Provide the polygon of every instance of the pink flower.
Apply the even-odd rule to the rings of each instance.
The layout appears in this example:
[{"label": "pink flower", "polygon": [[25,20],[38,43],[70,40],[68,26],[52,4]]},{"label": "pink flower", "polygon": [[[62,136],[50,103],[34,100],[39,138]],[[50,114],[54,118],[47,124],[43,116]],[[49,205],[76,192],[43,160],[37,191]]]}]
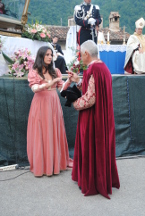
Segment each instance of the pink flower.
[{"label": "pink flower", "polygon": [[47,35],[50,39],[51,35],[47,33]]},{"label": "pink flower", "polygon": [[32,29],[31,32],[31,33],[35,33],[34,34],[38,31],[36,29]]},{"label": "pink flower", "polygon": [[28,61],[32,61],[32,57],[31,56],[27,56],[27,59]]},{"label": "pink flower", "polygon": [[19,70],[23,69],[24,65],[25,64],[21,64],[20,66],[19,64]]},{"label": "pink flower", "polygon": [[12,67],[13,70],[14,68],[14,70],[18,68],[19,66],[19,64],[18,63],[14,63]]},{"label": "pink flower", "polygon": [[17,56],[21,53],[18,51],[14,52],[15,55]]},{"label": "pink flower", "polygon": [[41,38],[45,38],[47,36],[43,33],[41,33],[40,36]]},{"label": "pink flower", "polygon": [[24,74],[24,72],[19,71],[13,74],[17,77],[22,77]]},{"label": "pink flower", "polygon": [[15,56],[13,58],[14,64],[10,65],[9,68],[9,74],[12,74],[12,76],[20,77],[24,75],[25,74],[27,74],[29,69],[33,67],[34,63],[34,57],[32,57],[30,52],[26,47],[25,49],[21,48],[23,49],[18,49],[14,54]]}]

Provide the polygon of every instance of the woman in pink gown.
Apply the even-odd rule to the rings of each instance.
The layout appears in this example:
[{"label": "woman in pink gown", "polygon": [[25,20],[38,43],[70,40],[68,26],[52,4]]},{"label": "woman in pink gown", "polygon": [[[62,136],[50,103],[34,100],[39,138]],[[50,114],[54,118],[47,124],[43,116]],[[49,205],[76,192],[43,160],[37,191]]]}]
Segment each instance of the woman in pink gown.
[{"label": "woman in pink gown", "polygon": [[29,85],[34,93],[34,96],[31,104],[28,121],[27,134],[27,153],[31,172],[36,176],[40,176],[45,175],[50,176],[54,174],[59,174],[61,170],[66,170],[67,166],[71,166],[69,158],[68,147],[65,130],[62,110],[59,98],[57,93],[56,88],[61,89],[65,89],[70,85],[69,78],[64,84],[61,73],[58,69],[53,69],[53,63],[52,59],[53,53],[50,47],[41,47],[38,51],[36,59],[32,70],[29,71],[28,77]]}]

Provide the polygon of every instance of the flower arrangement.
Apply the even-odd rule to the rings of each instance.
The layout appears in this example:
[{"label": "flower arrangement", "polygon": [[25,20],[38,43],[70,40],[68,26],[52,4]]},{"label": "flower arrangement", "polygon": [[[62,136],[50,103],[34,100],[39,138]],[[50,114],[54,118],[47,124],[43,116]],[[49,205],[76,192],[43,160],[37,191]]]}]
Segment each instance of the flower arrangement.
[{"label": "flower arrangement", "polygon": [[45,41],[46,42],[51,42],[51,37],[50,33],[43,25],[39,24],[40,23],[36,21],[36,23],[34,24],[28,24],[28,28],[27,26],[25,30],[22,34],[22,37],[29,38],[33,40]]},{"label": "flower arrangement", "polygon": [[74,72],[78,74],[87,69],[87,66],[83,64],[83,63],[80,56],[80,48],[79,45],[75,51],[72,47],[71,49],[73,49],[71,50],[75,52],[75,56],[73,57],[71,62],[67,65],[70,71],[71,70],[73,72]]},{"label": "flower arrangement", "polygon": [[14,62],[9,65],[8,64],[9,69],[8,74],[12,76],[19,77],[26,76],[24,75],[28,74],[30,68],[31,69],[34,63],[34,59],[31,55],[30,50],[29,52],[27,48],[23,49],[18,49],[18,51],[14,52],[14,56],[10,59]]}]

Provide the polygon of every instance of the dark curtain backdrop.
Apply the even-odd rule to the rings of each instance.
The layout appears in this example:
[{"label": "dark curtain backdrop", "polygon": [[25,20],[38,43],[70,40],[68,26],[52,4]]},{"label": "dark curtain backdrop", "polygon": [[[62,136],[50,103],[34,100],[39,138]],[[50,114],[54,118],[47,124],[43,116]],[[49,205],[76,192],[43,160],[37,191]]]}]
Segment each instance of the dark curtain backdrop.
[{"label": "dark curtain backdrop", "polygon": [[[21,164],[28,165],[26,148],[26,143],[27,121],[32,98],[33,98],[33,93],[29,87],[28,82],[26,78],[16,79],[17,78],[0,77],[0,165],[5,165],[19,163],[17,164]],[[113,85],[113,99],[115,120],[116,134],[116,156],[119,157],[131,155],[140,155],[145,154],[145,85],[145,76],[126,76],[112,75]],[[76,129],[77,125],[78,113],[73,107],[69,108],[64,106],[65,101],[66,100],[59,95],[63,110],[67,137],[68,141],[70,156],[73,157],[73,153],[75,140]]]}]

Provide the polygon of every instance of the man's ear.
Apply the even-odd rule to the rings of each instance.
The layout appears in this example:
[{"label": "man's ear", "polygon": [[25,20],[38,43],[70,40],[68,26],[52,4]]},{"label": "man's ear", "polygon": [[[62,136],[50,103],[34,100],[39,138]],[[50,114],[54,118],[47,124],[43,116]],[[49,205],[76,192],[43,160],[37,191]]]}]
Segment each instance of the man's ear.
[{"label": "man's ear", "polygon": [[90,56],[88,52],[86,51],[85,50],[85,54],[87,58]]}]

